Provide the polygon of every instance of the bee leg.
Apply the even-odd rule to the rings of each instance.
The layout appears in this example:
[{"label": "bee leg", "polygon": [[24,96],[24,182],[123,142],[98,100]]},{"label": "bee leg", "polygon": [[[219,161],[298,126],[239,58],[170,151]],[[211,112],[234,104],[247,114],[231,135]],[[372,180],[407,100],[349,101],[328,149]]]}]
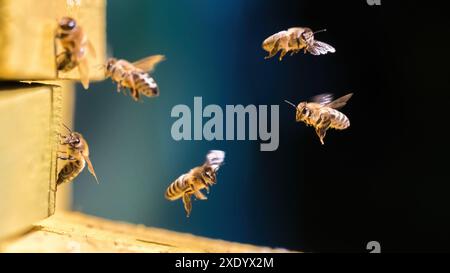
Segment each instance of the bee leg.
[{"label": "bee leg", "polygon": [[185,210],[187,214],[187,217],[189,217],[192,209],[192,202],[190,196],[190,194],[185,193],[183,196],[182,200],[184,205]]},{"label": "bee leg", "polygon": [[134,76],[134,74],[130,73],[128,77],[128,80],[130,84],[130,87],[131,95],[134,101],[138,101],[139,99],[139,95],[135,85]]},{"label": "bee leg", "polygon": [[137,92],[139,91],[135,89],[135,95],[136,99],[134,100],[138,101],[141,101],[139,92]]},{"label": "bee leg", "polygon": [[201,193],[200,189],[199,189],[195,186],[195,182],[199,181],[202,182],[203,182],[203,179],[201,178],[196,177],[191,181],[189,181],[189,183],[191,190],[193,193],[196,199],[202,200],[206,200],[208,198]]},{"label": "bee leg", "polygon": [[57,70],[60,71],[65,71],[70,70],[69,67],[69,65],[71,61],[71,54],[66,51],[64,51],[56,56]]},{"label": "bee leg", "polygon": [[195,197],[200,200],[207,200],[207,197],[199,190],[198,190],[194,192]]},{"label": "bee leg", "polygon": [[282,49],[279,57],[279,61],[282,61],[283,57],[287,54],[288,50],[287,52],[285,49]]},{"label": "bee leg", "polygon": [[121,92],[122,86],[121,82],[118,82],[117,85],[117,92],[120,93]]},{"label": "bee leg", "polygon": [[60,133],[58,133],[58,137],[60,138],[60,145],[64,145],[67,144],[65,140],[67,137],[68,136],[65,136]]},{"label": "bee leg", "polygon": [[264,59],[269,59],[273,57],[278,53],[278,49],[276,49],[274,48],[270,53],[269,55],[264,57]]},{"label": "bee leg", "polygon": [[293,55],[298,53],[300,50],[296,49],[292,51],[290,55],[290,56],[294,56]]},{"label": "bee leg", "polygon": [[331,120],[330,115],[326,114],[321,114],[319,119],[317,123],[316,129],[316,133],[320,139],[322,145],[324,145],[324,139],[326,135],[326,131],[327,131],[331,124]]},{"label": "bee leg", "polygon": [[274,46],[270,52],[268,56],[265,57],[265,59],[268,59],[273,57],[278,53],[279,49],[280,40],[277,40],[277,42],[275,42]]},{"label": "bee leg", "polygon": [[206,192],[208,195],[210,191],[209,188],[208,184],[204,181],[202,179],[202,185],[203,183],[205,190],[206,188]]},{"label": "bee leg", "polygon": [[70,156],[57,156],[58,159],[64,160],[68,160],[73,161],[77,159],[73,157],[69,155]]},{"label": "bee leg", "polygon": [[139,94],[137,90],[133,88],[130,88],[130,95],[134,101],[139,101]]}]

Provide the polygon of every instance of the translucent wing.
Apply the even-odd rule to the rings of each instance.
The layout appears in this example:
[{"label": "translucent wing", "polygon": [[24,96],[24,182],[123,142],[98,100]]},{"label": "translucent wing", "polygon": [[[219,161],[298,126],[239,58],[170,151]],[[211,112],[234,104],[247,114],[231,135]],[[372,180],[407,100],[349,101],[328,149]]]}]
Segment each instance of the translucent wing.
[{"label": "translucent wing", "polygon": [[316,40],[314,45],[319,48],[320,48],[321,51],[323,55],[329,52],[331,53],[335,53],[336,52],[335,48],[328,44],[323,42],[317,41]]},{"label": "translucent wing", "polygon": [[327,52],[334,53],[336,52],[335,48],[330,45],[323,42],[318,41],[314,41],[314,44],[310,46],[307,47],[308,52],[309,52],[313,55],[323,55],[329,53]]},{"label": "translucent wing", "polygon": [[326,106],[335,109],[339,109],[345,106],[347,102],[353,95],[353,93],[351,93],[332,101],[333,102],[327,104]]},{"label": "translucent wing", "polygon": [[332,102],[333,100],[333,95],[329,93],[325,93],[323,94],[322,94],[315,96],[311,99],[311,101],[322,105],[326,105]]},{"label": "translucent wing", "polygon": [[85,58],[80,61],[79,62],[78,67],[80,79],[84,89],[88,89],[89,87],[89,69],[88,62],[86,58]]},{"label": "translucent wing", "polygon": [[165,56],[163,55],[153,55],[137,61],[131,64],[134,64],[132,65],[144,71],[149,72],[153,71],[156,65],[160,62],[165,60]]},{"label": "translucent wing", "polygon": [[85,160],[88,166],[88,168],[89,172],[93,175],[98,185],[98,183],[99,183],[92,164],[88,156],[83,155],[83,157]]},{"label": "translucent wing", "polygon": [[91,54],[92,57],[96,58],[96,53],[95,49],[93,45],[90,41],[87,41],[88,53]]},{"label": "translucent wing", "polygon": [[213,151],[209,151],[206,157],[206,160],[205,165],[209,165],[216,172],[223,163],[225,156],[225,152],[218,150],[211,150]]}]

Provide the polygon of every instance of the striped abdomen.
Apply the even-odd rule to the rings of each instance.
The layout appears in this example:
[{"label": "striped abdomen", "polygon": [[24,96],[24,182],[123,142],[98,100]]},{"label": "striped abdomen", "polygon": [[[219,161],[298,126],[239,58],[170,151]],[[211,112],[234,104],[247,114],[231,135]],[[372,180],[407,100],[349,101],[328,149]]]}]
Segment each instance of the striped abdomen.
[{"label": "striped abdomen", "polygon": [[135,88],[139,94],[141,94],[148,97],[158,96],[159,94],[159,90],[157,85],[153,78],[148,74],[146,73],[133,73],[133,79],[135,84]]},{"label": "striped abdomen", "polygon": [[332,109],[331,113],[330,111],[331,117],[331,128],[337,129],[338,130],[342,130],[347,129],[350,125],[350,121],[347,116],[340,112],[336,110]]},{"label": "striped abdomen", "polygon": [[75,178],[77,177],[80,172],[84,169],[85,165],[85,161],[83,160],[76,160],[74,161],[68,161],[61,170],[58,174],[57,185],[64,184],[62,183],[70,182]]},{"label": "striped abdomen", "polygon": [[184,175],[182,175],[170,185],[167,189],[165,194],[165,198],[172,201],[178,199],[183,196],[184,193],[190,189],[190,187],[187,182],[186,175],[185,173]]}]

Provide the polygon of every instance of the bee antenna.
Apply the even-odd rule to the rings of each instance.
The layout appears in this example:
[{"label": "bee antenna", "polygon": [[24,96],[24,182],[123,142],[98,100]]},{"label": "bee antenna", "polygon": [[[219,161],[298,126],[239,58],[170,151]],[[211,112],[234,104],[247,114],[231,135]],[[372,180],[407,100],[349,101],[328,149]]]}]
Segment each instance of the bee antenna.
[{"label": "bee antenna", "polygon": [[73,132],[66,124],[62,123],[62,124],[70,133],[74,133]]},{"label": "bee antenna", "polygon": [[285,100],[285,102],[297,109],[297,106],[293,103],[287,100]]},{"label": "bee antenna", "polygon": [[314,32],[312,33],[315,34],[322,32],[326,32],[328,30],[326,29],[322,29]]},{"label": "bee antenna", "polygon": [[96,68],[98,70],[103,70],[101,69],[106,70],[106,65],[104,64],[99,64],[93,67]]}]

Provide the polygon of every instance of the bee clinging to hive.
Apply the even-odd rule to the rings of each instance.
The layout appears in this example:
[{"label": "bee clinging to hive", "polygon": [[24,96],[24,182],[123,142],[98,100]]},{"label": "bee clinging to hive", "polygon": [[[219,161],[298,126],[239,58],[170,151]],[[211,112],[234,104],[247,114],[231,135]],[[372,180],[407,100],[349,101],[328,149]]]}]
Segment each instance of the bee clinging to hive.
[{"label": "bee clinging to hive", "polygon": [[89,172],[93,175],[98,184],[98,181],[94,169],[89,157],[89,148],[87,142],[81,134],[76,132],[72,132],[68,127],[64,125],[69,131],[70,134],[66,136],[60,135],[61,140],[60,144],[67,149],[63,151],[58,152],[64,155],[58,155],[58,159],[65,161],[64,165],[58,174],[57,181],[57,185],[72,181],[81,173],[87,163]]},{"label": "bee clinging to hive", "polygon": [[120,92],[122,88],[129,88],[131,96],[135,101],[139,101],[141,95],[152,97],[159,95],[159,91],[158,86],[154,79],[148,74],[154,70],[154,69],[157,64],[166,58],[162,55],[154,55],[140,60],[136,62],[132,63],[122,59],[111,58],[106,62],[105,77],[111,77],[112,81],[117,83],[117,91]]},{"label": "bee clinging to hive", "polygon": [[201,166],[192,169],[187,173],[182,175],[171,184],[167,189],[165,194],[165,198],[172,201],[182,198],[183,204],[189,218],[192,208],[191,194],[200,200],[206,200],[207,198],[200,190],[205,189],[209,194],[209,186],[216,184],[216,174],[219,168],[223,163],[226,154],[222,151],[217,150],[213,150],[208,152],[205,163]]},{"label": "bee clinging to hive", "polygon": [[84,88],[88,90],[89,84],[89,65],[87,55],[90,54],[95,58],[95,50],[84,31],[79,25],[76,20],[70,17],[64,17],[59,20],[55,37],[59,40],[64,51],[56,56],[57,67],[58,71],[68,72],[78,66],[78,69],[81,82]]},{"label": "bee clinging to hive", "polygon": [[327,54],[328,52],[335,53],[335,48],[328,44],[315,40],[314,35],[320,32],[326,31],[326,29],[314,32],[310,28],[298,27],[294,27],[287,30],[281,31],[271,36],[264,40],[262,44],[262,48],[270,54],[264,58],[266,59],[274,57],[280,50],[281,52],[279,58],[280,62],[286,54],[291,51],[291,56],[303,50],[305,54],[308,52],[313,55],[318,55]]},{"label": "bee clinging to hive", "polygon": [[345,106],[348,100],[352,97],[353,93],[351,93],[334,100],[332,94],[325,94],[319,95],[313,98],[312,102],[300,102],[297,106],[289,101],[285,101],[296,109],[296,122],[304,122],[306,125],[314,127],[319,138],[323,146],[326,133],[326,131],[330,128],[341,130],[347,129],[350,125],[350,121],[346,115],[337,110]]}]

